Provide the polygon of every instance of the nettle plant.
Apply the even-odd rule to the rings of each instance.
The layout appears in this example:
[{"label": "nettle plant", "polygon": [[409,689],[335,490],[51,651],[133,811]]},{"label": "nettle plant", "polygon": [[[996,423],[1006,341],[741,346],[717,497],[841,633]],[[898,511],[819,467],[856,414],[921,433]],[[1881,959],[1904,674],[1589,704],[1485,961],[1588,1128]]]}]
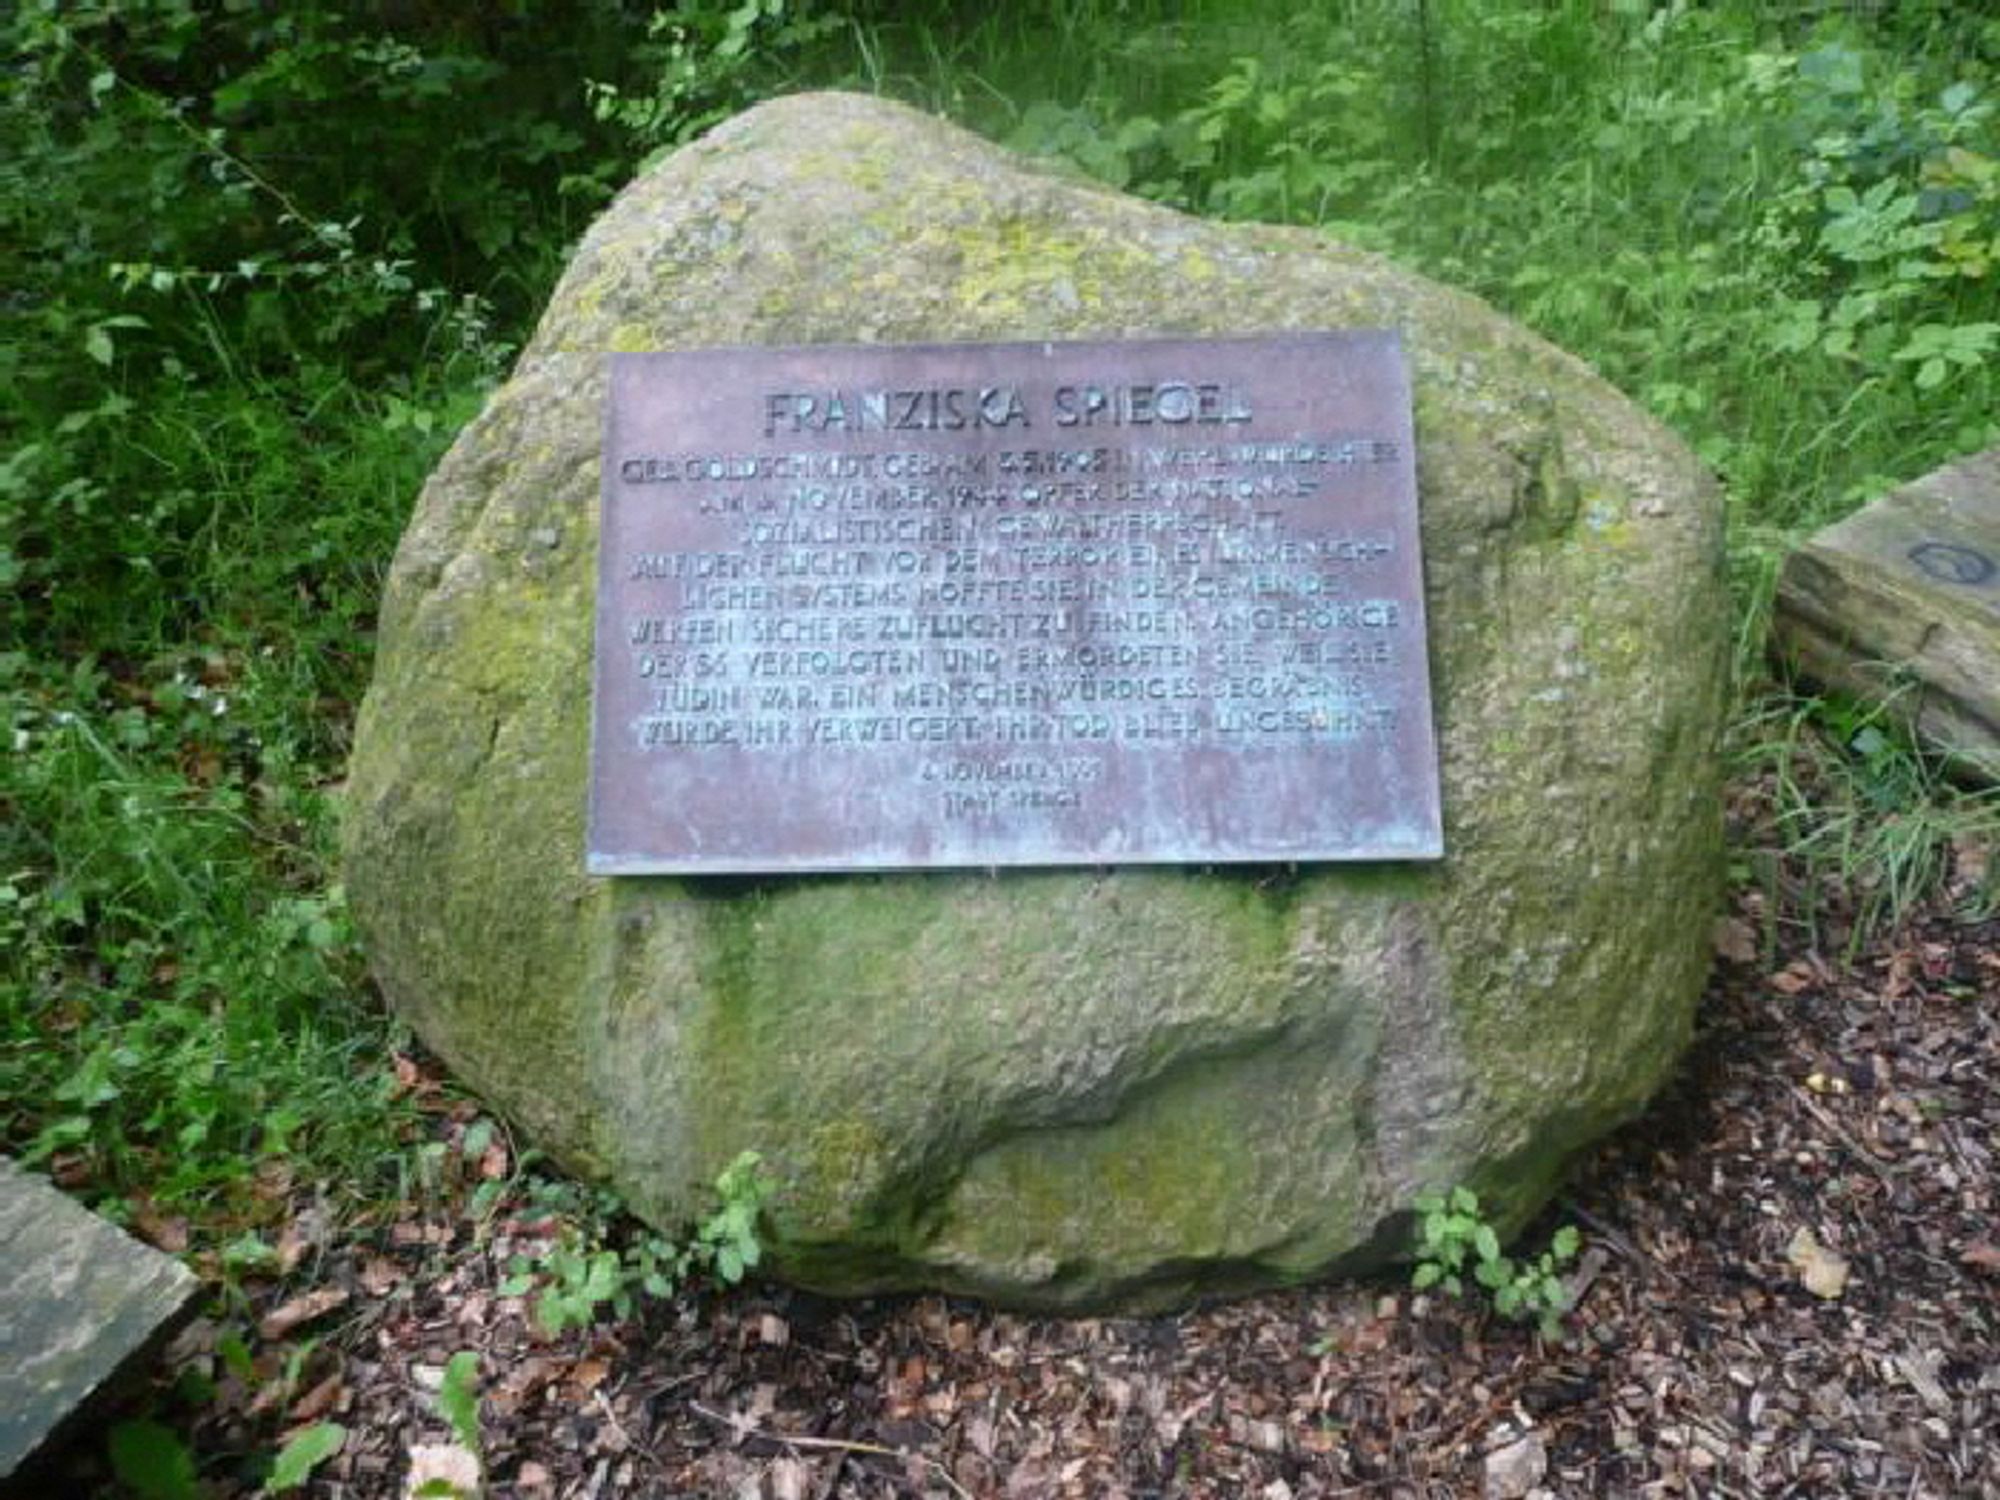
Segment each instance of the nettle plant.
[{"label": "nettle plant", "polygon": [[1858,364],[1873,375],[1909,370],[1918,389],[1929,390],[1983,366],[2000,344],[2000,322],[1962,316],[1962,308],[1989,301],[2000,276],[2000,144],[1995,102],[1963,79],[1926,98],[1910,73],[1885,73],[1878,59],[1837,41],[1798,55],[1757,53],[1747,61],[1749,88],[1796,153],[1795,175],[1763,211],[1755,239],[1766,258],[1791,266],[1795,294],[1783,301],[1770,340],[1779,353],[1818,352]]},{"label": "nettle plant", "polygon": [[1573,1225],[1558,1228],[1548,1249],[1535,1258],[1517,1260],[1503,1253],[1496,1230],[1481,1216],[1479,1200],[1471,1190],[1459,1186],[1446,1194],[1424,1194],[1415,1201],[1421,1220],[1412,1285],[1419,1290],[1437,1287],[1456,1297],[1464,1294],[1467,1277],[1488,1292],[1496,1311],[1513,1321],[1535,1321],[1544,1337],[1553,1340],[1561,1337],[1563,1315],[1569,1310],[1569,1297],[1559,1272],[1577,1253],[1581,1237]]},{"label": "nettle plant", "polygon": [[519,1296],[536,1291],[532,1312],[539,1327],[551,1337],[592,1324],[606,1305],[618,1318],[630,1317],[640,1296],[667,1299],[698,1278],[707,1277],[722,1287],[736,1286],[761,1262],[763,1247],[758,1221],[777,1186],[754,1151],[741,1153],[714,1181],[716,1205],[682,1242],[654,1232],[641,1233],[620,1248],[605,1243],[605,1221],[620,1210],[615,1197],[601,1195],[594,1211],[583,1211],[557,1241],[541,1256],[516,1256],[500,1289],[503,1296]]}]

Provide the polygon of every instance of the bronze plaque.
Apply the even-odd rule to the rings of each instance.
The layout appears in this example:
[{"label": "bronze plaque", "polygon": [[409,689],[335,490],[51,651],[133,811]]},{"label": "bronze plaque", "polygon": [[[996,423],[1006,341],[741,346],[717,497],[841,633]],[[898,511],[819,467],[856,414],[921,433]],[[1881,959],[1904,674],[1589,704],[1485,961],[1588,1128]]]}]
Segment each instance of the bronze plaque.
[{"label": "bronze plaque", "polygon": [[1427,661],[1408,375],[1396,333],[1351,331],[1237,339],[721,350],[612,357],[603,470],[588,868],[595,873],[741,873],[1035,865],[1438,858],[1443,848]]}]

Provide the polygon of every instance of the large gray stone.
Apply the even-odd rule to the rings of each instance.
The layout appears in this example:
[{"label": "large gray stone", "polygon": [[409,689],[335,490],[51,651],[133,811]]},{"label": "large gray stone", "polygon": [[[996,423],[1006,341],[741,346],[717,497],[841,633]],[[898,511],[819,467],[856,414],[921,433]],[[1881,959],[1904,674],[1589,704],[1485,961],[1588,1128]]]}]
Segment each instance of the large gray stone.
[{"label": "large gray stone", "polygon": [[[1717,734],[1727,626],[1716,491],[1684,447],[1580,364],[1469,298],[1304,231],[1207,223],[1050,174],[948,125],[876,99],[815,94],[753,109],[645,173],[590,230],[512,378],[463,434],[424,492],[386,590],[376,679],[358,726],[345,839],[348,889],[384,992],[464,1077],[577,1168],[609,1178],[645,1215],[673,1224],[737,1151],[759,1149],[783,1182],[775,1265],[796,1282],[837,1291],[936,1286],[1046,1308],[1158,1305],[1364,1267],[1400,1250],[1413,1196],[1429,1185],[1467,1183],[1510,1225],[1544,1201],[1565,1158],[1637,1108],[1666,1076],[1689,1033],[1720,879]],[[605,352],[741,344],[1233,333],[1350,326],[1399,328],[1411,356],[1448,857],[1438,866],[1170,869],[739,880],[588,878],[583,848],[598,452]]]},{"label": "large gray stone", "polygon": [[2000,782],[2000,448],[1937,469],[1815,534],[1787,559],[1779,580],[1774,638],[1781,657],[1805,676],[1878,703],[1973,778]]}]

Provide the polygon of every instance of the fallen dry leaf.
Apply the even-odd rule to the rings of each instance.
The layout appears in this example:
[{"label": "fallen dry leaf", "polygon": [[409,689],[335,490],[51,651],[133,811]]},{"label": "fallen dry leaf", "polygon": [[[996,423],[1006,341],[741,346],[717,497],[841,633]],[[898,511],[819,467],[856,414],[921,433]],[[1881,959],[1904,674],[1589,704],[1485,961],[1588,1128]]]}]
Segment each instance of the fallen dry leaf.
[{"label": "fallen dry leaf", "polygon": [[275,1248],[280,1272],[288,1274],[296,1268],[311,1243],[309,1237],[304,1233],[296,1220],[287,1222],[281,1231]]},{"label": "fallen dry leaf", "polygon": [[300,1325],[309,1322],[346,1303],[349,1295],[345,1288],[334,1286],[319,1288],[287,1301],[271,1311],[259,1322],[258,1329],[261,1338],[274,1341],[282,1338]]},{"label": "fallen dry leaf", "polygon": [[1713,933],[1713,948],[1717,955],[1732,962],[1746,964],[1756,961],[1759,954],[1757,934],[1750,924],[1740,918],[1726,917],[1717,920]]},{"label": "fallen dry leaf", "polygon": [[453,1232],[448,1225],[421,1221],[401,1221],[391,1227],[390,1236],[392,1243],[403,1246],[422,1245],[444,1245],[450,1243]]},{"label": "fallen dry leaf", "polygon": [[334,1408],[343,1392],[342,1376],[336,1373],[325,1378],[302,1395],[289,1408],[288,1419],[295,1424],[310,1422],[323,1416]]},{"label": "fallen dry leaf", "polygon": [[1971,834],[1965,834],[1954,838],[1951,845],[1954,861],[1956,879],[1962,889],[1976,889],[1986,882],[1991,864],[1993,841]]},{"label": "fallen dry leaf", "polygon": [[1961,1262],[1977,1269],[2000,1274],[2000,1246],[1988,1241],[1976,1241],[1964,1246],[1959,1255]]},{"label": "fallen dry leaf", "polygon": [[1845,1259],[1820,1244],[1809,1228],[1801,1226],[1794,1234],[1786,1249],[1787,1260],[1798,1270],[1801,1282],[1812,1295],[1828,1300],[1836,1300],[1844,1294],[1850,1270]]},{"label": "fallen dry leaf", "polygon": [[391,1096],[396,1097],[421,1090],[425,1083],[422,1071],[418,1063],[406,1055],[399,1053],[393,1057],[393,1071],[396,1084]]},{"label": "fallen dry leaf", "polygon": [[149,1208],[140,1208],[133,1214],[132,1225],[142,1238],[159,1250],[174,1255],[185,1254],[189,1244],[189,1226],[185,1216],[161,1216]]},{"label": "fallen dry leaf", "polygon": [[1798,961],[1769,976],[1768,982],[1772,988],[1786,995],[1797,995],[1809,987],[1815,981],[1811,969],[1802,961]]},{"label": "fallen dry leaf", "polygon": [[587,1395],[603,1383],[610,1370],[609,1364],[603,1359],[590,1358],[578,1361],[567,1373],[567,1381],[579,1395]]},{"label": "fallen dry leaf", "polygon": [[258,1164],[253,1173],[254,1191],[258,1197],[272,1203],[278,1203],[289,1197],[293,1186],[293,1172],[288,1162],[275,1158],[267,1158]]}]

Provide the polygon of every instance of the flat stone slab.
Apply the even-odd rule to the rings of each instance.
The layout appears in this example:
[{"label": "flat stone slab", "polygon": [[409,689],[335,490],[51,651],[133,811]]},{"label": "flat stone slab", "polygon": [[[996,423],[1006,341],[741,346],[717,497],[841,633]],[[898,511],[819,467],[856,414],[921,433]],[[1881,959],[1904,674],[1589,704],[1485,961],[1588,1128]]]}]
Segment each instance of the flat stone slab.
[{"label": "flat stone slab", "polygon": [[179,1318],[199,1290],[198,1279],[177,1261],[142,1244],[80,1206],[45,1181],[0,1158],[0,1480],[12,1475],[72,1413]]},{"label": "flat stone slab", "polygon": [[1882,703],[1964,773],[1984,781],[2000,781],[2000,447],[1933,471],[1816,534],[1786,561],[1779,583],[1775,632],[1780,655],[1810,679]]}]

